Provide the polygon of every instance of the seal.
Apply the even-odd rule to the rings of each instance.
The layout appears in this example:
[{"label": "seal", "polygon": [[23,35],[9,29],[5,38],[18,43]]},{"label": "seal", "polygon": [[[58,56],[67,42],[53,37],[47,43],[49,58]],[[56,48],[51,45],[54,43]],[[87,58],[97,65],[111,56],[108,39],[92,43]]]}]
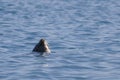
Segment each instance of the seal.
[{"label": "seal", "polygon": [[40,43],[37,43],[33,50],[33,52],[37,52],[44,53],[45,52],[46,53],[50,53],[51,52],[45,39],[42,39],[38,42]]}]

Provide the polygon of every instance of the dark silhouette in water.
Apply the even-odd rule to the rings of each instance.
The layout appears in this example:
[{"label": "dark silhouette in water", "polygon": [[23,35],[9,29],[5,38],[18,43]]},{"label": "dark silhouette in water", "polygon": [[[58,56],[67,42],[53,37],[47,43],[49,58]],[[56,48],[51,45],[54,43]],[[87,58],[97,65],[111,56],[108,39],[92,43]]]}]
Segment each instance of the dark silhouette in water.
[{"label": "dark silhouette in water", "polygon": [[44,53],[45,52],[46,53],[50,53],[50,49],[49,49],[46,41],[44,40],[46,39],[41,39],[38,44],[34,47],[33,52],[37,52]]}]

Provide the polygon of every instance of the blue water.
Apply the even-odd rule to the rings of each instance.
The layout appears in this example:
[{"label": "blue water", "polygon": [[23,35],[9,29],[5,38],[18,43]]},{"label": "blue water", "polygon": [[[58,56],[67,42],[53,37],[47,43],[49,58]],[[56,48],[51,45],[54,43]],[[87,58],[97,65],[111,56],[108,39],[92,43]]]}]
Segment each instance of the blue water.
[{"label": "blue water", "polygon": [[[120,80],[120,0],[0,0],[0,80]],[[31,52],[34,47],[38,42],[41,38],[45,38],[47,41],[52,52],[49,56],[42,57],[38,54],[35,54]]]}]

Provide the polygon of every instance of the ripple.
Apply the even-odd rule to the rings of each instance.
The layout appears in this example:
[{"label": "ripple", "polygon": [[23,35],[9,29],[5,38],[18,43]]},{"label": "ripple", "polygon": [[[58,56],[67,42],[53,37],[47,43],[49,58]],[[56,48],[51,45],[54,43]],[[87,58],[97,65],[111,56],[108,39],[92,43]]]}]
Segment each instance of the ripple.
[{"label": "ripple", "polygon": [[[119,61],[120,55],[119,56],[120,51],[119,49],[120,43],[120,32],[119,23],[120,19],[118,18],[119,14],[118,2],[117,0],[115,1],[110,0],[109,2],[96,0],[97,1],[89,1],[61,0],[51,0],[47,1],[41,0],[36,0],[36,4],[33,0],[21,0],[17,1],[13,0],[8,1],[6,0],[0,0],[0,29],[1,29],[0,34],[0,43],[1,41],[0,50],[0,79],[5,80],[31,80],[35,79],[50,80],[64,79],[77,80],[115,80],[113,79],[119,80],[119,76],[120,72],[119,69],[120,65],[120,59]],[[48,42],[50,48],[52,52],[49,56],[42,57],[38,54],[33,53],[31,52],[34,46],[41,38],[45,38]]]}]

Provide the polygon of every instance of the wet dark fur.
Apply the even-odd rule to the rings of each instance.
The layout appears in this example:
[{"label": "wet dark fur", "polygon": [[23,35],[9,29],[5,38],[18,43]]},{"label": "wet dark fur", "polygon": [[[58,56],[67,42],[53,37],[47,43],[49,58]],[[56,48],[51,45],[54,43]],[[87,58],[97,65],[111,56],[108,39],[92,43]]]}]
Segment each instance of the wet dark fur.
[{"label": "wet dark fur", "polygon": [[46,43],[45,45],[45,40],[43,39],[41,39],[38,44],[34,47],[33,52],[47,52]]}]

